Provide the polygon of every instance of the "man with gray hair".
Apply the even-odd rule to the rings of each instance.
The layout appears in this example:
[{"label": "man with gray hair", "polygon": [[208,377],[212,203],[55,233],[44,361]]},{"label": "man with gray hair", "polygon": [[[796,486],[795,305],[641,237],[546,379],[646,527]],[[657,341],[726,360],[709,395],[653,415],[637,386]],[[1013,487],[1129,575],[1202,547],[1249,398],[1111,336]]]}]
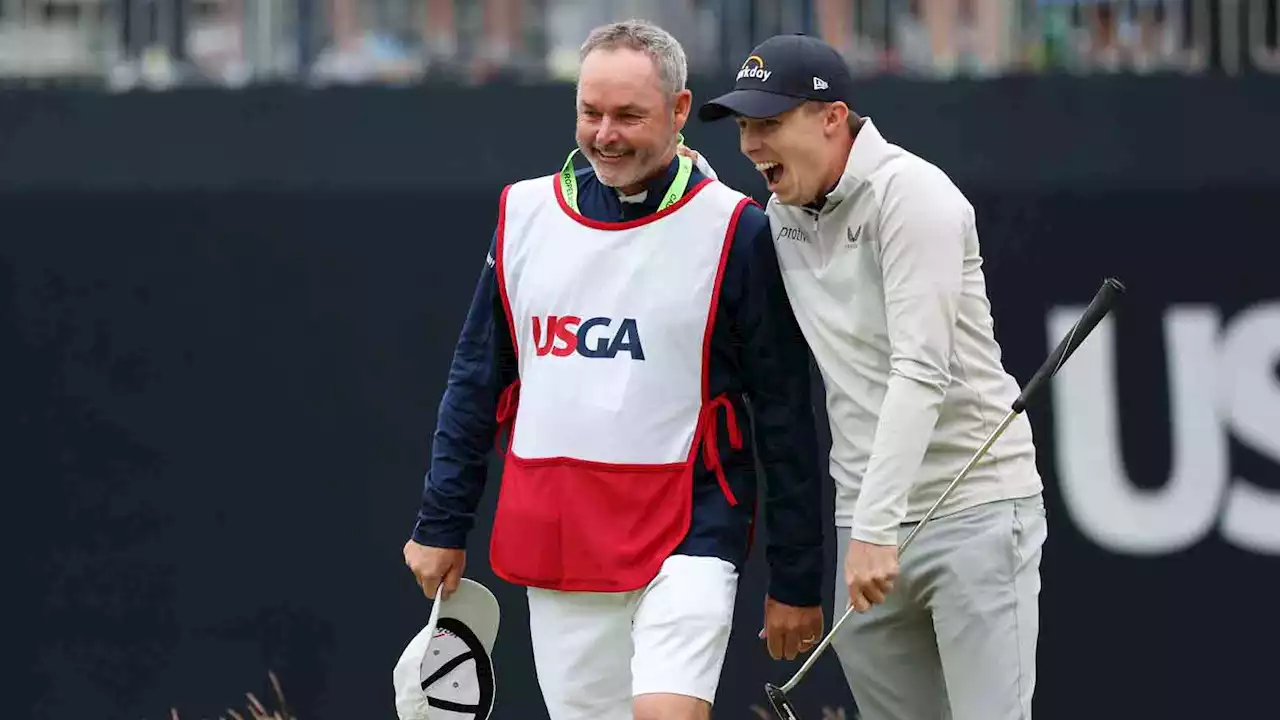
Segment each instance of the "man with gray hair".
[{"label": "man with gray hair", "polygon": [[[629,21],[595,29],[582,47],[577,92],[577,145],[559,173],[518,181],[502,191],[494,237],[457,347],[435,430],[432,460],[405,560],[428,596],[455,589],[464,570],[466,541],[486,479],[486,454],[503,429],[510,431],[490,548],[490,563],[496,575],[527,590],[531,638],[538,680],[551,720],[677,720],[709,718],[732,627],[739,575],[755,537],[756,459],[766,472],[765,513],[770,579],[763,609],[764,640],[772,657],[791,659],[813,647],[822,635],[823,506],[807,347],[787,299],[766,215],[751,199],[706,175],[677,149],[691,106],[684,52],[672,35],[648,23]],[[579,151],[590,167],[573,167]]]}]

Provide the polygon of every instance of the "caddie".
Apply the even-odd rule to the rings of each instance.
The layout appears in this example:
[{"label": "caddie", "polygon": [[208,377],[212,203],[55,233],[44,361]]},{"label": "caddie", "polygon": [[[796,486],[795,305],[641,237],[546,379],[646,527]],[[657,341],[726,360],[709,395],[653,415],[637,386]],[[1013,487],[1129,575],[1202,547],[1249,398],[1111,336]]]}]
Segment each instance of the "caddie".
[{"label": "caddie", "polygon": [[670,34],[648,23],[629,21],[597,28],[583,44],[577,94],[577,150],[590,166],[575,170],[571,153],[560,173],[518,181],[503,190],[492,244],[449,371],[416,526],[403,554],[429,597],[442,579],[447,593],[459,582],[495,436],[509,435],[490,549],[491,568],[501,578],[527,589],[530,631],[538,680],[551,720],[679,720],[709,717],[733,624],[738,581],[756,530],[757,458],[764,470],[769,578],[762,617],[768,650],[774,658],[794,658],[814,645],[822,635],[823,505],[807,349],[788,302],[765,214],[750,198],[707,176],[676,149],[692,103],[683,49]]}]

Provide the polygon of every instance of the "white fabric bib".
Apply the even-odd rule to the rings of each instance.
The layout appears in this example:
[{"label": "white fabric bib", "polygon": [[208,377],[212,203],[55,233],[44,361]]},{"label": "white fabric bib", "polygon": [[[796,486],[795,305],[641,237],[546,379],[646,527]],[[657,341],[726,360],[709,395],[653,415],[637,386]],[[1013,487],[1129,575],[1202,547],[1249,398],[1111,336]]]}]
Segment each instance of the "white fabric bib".
[{"label": "white fabric bib", "polygon": [[711,320],[731,228],[745,196],[717,182],[707,182],[672,207],[641,220],[627,223],[596,223],[573,213],[560,200],[554,176],[518,182],[508,190],[499,243],[499,276],[516,341],[521,387],[510,452],[521,459],[566,458],[612,464],[670,464],[687,462],[706,395],[706,370]]}]

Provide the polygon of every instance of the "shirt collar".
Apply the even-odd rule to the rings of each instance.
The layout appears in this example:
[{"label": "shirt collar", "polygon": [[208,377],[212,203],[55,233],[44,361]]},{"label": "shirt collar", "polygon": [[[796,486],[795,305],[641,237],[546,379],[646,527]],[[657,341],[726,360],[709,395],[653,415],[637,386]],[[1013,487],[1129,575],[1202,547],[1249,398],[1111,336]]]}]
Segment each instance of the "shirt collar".
[{"label": "shirt collar", "polygon": [[865,183],[879,166],[887,151],[889,144],[876,127],[870,117],[864,117],[860,128],[847,158],[845,168],[836,184],[822,197],[806,206],[814,210],[819,210],[826,206],[836,205],[851,195]]},{"label": "shirt collar", "polygon": [[622,203],[629,205],[638,204],[648,209],[655,208],[675,178],[678,168],[678,161],[679,157],[677,154],[671,161],[664,172],[645,183],[644,187],[640,192],[633,195],[624,195],[618,187],[613,189],[615,194]]}]

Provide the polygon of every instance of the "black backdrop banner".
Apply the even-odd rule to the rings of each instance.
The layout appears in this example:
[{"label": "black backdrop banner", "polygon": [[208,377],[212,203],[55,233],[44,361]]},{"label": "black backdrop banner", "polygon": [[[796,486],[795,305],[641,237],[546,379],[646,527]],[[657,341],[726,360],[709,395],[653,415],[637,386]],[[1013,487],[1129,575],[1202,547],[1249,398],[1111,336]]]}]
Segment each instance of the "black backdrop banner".
[{"label": "black backdrop banner", "polygon": [[[0,431],[11,570],[9,713],[26,718],[127,720],[216,716],[251,692],[265,698],[267,671],[276,672],[299,720],[393,719],[391,667],[430,609],[402,562],[452,349],[492,232],[500,184],[461,175],[453,187],[308,181],[292,168],[239,185],[219,176],[200,186],[200,166],[172,165],[142,144],[132,148],[150,175],[125,166],[39,176],[28,184],[9,164],[0,198]],[[1051,171],[984,164],[1007,153],[959,143],[946,152],[977,210],[997,328],[1009,370],[1025,383],[1107,276],[1120,276],[1130,290],[1030,410],[1048,490],[1050,532],[1044,563],[1037,715],[1042,719],[1271,717],[1280,703],[1273,682],[1280,572],[1280,289],[1276,202],[1280,179],[1262,172],[1199,185],[1185,168],[1174,181],[1126,164],[1113,184],[1050,180]],[[499,720],[545,718],[532,665],[522,593],[487,570],[488,524],[497,484],[495,465],[469,555],[468,575],[492,587],[505,612],[496,652]],[[733,638],[715,713],[720,718],[766,718],[762,683],[787,679],[799,663],[772,662],[757,639],[766,571],[758,552],[742,580]],[[509,153],[514,165],[531,166],[548,148],[505,134],[511,118],[470,115],[457,136],[490,138],[497,146],[450,147],[451,137],[431,141],[455,168],[458,153]],[[804,717],[832,720],[855,709],[832,656],[794,693]],[[152,117],[120,111],[115,99],[32,96],[23,117],[76,107],[67,127]],[[758,182],[727,140],[703,130],[722,179],[758,195]],[[211,99],[200,95],[173,132],[197,142],[229,132],[200,111]],[[277,109],[228,95],[271,122],[298,110],[285,92]],[[335,143],[352,130],[320,115],[306,133]],[[1140,107],[1112,103],[1113,129],[1149,119]],[[1275,159],[1262,136],[1230,139]],[[0,160],[39,155],[10,142]],[[548,114],[565,99],[560,89],[543,91]],[[487,90],[472,90],[480,106],[497,102]],[[141,138],[137,125],[121,125],[119,137]],[[1187,82],[1185,104],[1196,107],[1196,85]],[[981,115],[954,120],[979,127]]]}]

